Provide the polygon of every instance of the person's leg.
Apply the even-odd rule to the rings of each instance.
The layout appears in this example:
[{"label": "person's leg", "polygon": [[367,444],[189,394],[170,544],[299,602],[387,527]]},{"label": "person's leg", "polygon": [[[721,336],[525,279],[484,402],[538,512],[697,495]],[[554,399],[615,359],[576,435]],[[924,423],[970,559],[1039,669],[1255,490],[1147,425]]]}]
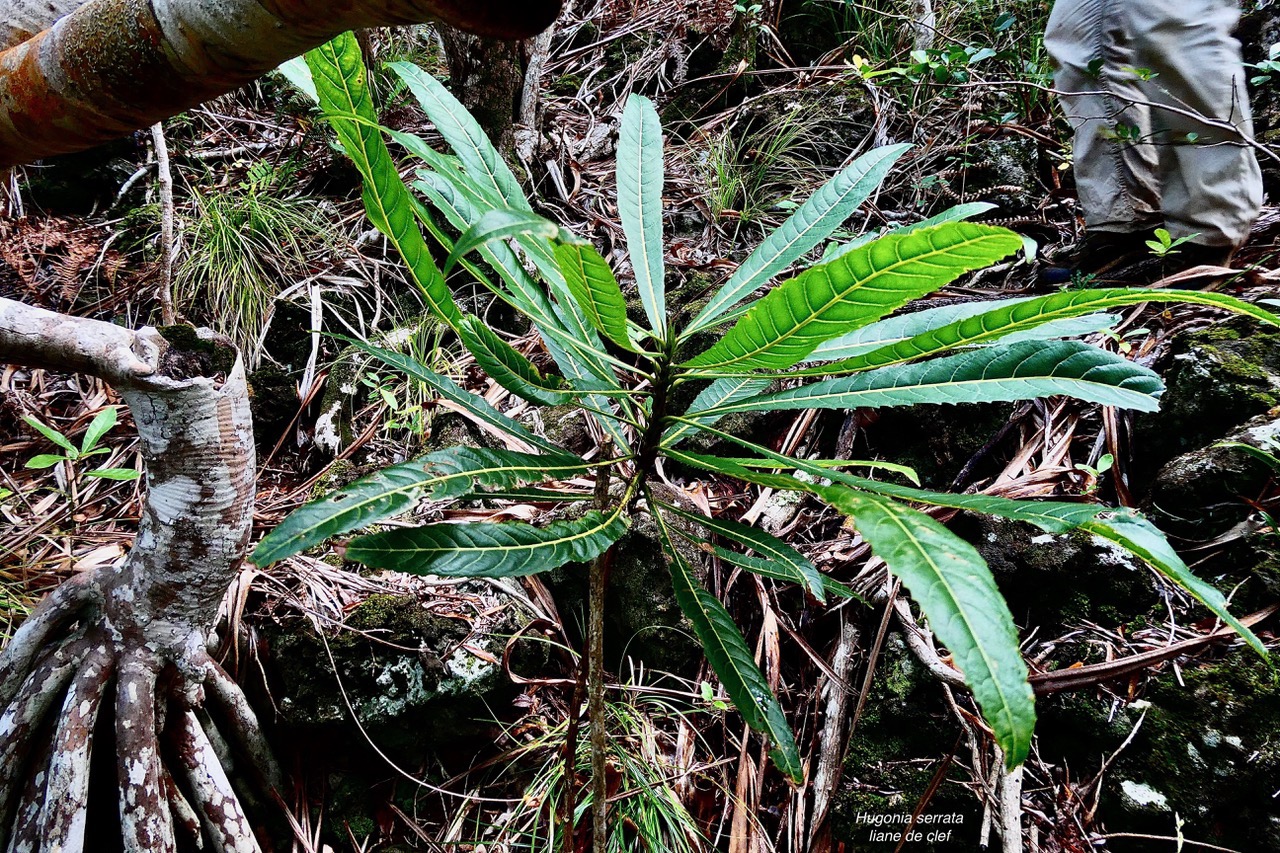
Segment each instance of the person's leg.
[{"label": "person's leg", "polygon": [[[1144,86],[1148,99],[1195,115],[1156,108],[1151,113],[1155,142],[1163,147],[1162,199],[1165,224],[1174,238],[1195,235],[1191,242],[1202,245],[1229,248],[1243,244],[1260,210],[1262,198],[1261,174],[1253,149],[1239,140],[1253,135],[1239,44],[1232,34],[1240,15],[1237,0],[1124,0],[1134,41],[1135,65],[1156,73]],[[1203,116],[1231,126],[1216,127],[1193,116]]]},{"label": "person's leg", "polygon": [[1150,145],[1142,144],[1150,132],[1150,114],[1146,108],[1131,102],[1145,100],[1130,69],[1135,62],[1131,38],[1123,29],[1128,16],[1123,6],[1134,0],[1056,0],[1045,33],[1045,45],[1055,65],[1055,82],[1063,109],[1074,130],[1073,157],[1077,190],[1088,231],[1133,234],[1161,224],[1160,186],[1157,180],[1157,153]]}]

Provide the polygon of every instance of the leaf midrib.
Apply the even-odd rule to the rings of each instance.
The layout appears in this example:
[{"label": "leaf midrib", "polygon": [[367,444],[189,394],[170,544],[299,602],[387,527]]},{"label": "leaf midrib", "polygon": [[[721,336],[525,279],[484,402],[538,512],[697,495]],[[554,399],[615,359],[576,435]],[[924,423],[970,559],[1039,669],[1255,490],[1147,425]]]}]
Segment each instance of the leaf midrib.
[{"label": "leaf midrib", "polygon": [[[964,241],[911,258],[901,258],[899,242],[893,246],[898,260],[890,266],[874,271],[871,275],[836,293],[819,309],[810,309],[810,314],[801,322],[795,324],[781,336],[740,354],[714,362],[685,363],[698,368],[710,368],[729,365],[747,360],[777,347],[806,328],[821,314],[847,299],[849,295],[873,285],[877,280],[905,265],[918,262],[928,264],[930,259],[961,246],[970,245],[1001,237],[995,234],[986,234]],[[767,308],[763,302],[743,315],[742,322],[752,318],[754,314]],[[790,281],[795,281],[810,271],[806,271]],[[940,268],[947,269],[945,264],[932,264]],[[834,263],[843,262],[842,257]],[[809,268],[816,271],[822,267]],[[727,335],[734,333],[732,328]]]}]

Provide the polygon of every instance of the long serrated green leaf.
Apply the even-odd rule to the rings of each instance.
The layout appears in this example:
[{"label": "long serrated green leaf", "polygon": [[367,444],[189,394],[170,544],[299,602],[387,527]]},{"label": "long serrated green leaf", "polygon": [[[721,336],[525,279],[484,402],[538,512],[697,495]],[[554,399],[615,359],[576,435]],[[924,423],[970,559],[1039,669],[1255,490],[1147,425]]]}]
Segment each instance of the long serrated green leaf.
[{"label": "long serrated green leaf", "polygon": [[568,478],[585,472],[591,467],[580,459],[567,455],[537,455],[485,448],[454,447],[382,469],[301,507],[290,514],[261,541],[250,559],[262,568],[333,538],[410,510],[422,500],[443,500],[463,496],[476,487],[501,488]]},{"label": "long serrated green leaf", "polygon": [[528,210],[532,209],[516,177],[474,118],[446,88],[429,73],[408,62],[399,61],[386,64],[406,85],[441,135],[454,151],[470,176],[490,197],[509,208]]},{"label": "long serrated green leaf", "polygon": [[[604,350],[576,337],[569,331],[543,290],[525,269],[515,251],[503,243],[490,243],[479,246],[479,253],[509,287],[500,289],[491,285],[479,270],[471,268],[472,272],[494,291],[531,318],[534,322],[561,370],[571,378],[595,377],[617,388],[616,377],[603,366],[611,357]],[[435,207],[445,213],[451,224],[460,230],[467,230],[481,215],[480,206],[488,203],[471,192],[465,192],[466,179],[455,179],[439,173],[422,171],[413,186],[429,197]],[[453,245],[441,234],[442,243],[447,246]]]},{"label": "long serrated green leaf", "polygon": [[[471,227],[484,211],[500,205],[523,210],[530,208],[517,182],[470,114],[434,79],[410,65],[396,70],[416,87],[416,93],[467,171],[464,177],[446,157],[430,150],[419,138],[406,134],[392,134],[409,150],[433,165],[437,172],[420,172],[417,184],[461,231]],[[546,299],[511,248],[498,242],[481,246],[479,251],[511,287],[506,297],[537,308],[529,312],[557,364],[572,383],[593,386],[599,381],[616,390],[620,386],[610,357],[569,291],[548,240],[522,234],[516,240],[532,260],[558,300],[553,304]],[[616,421],[613,402],[597,395],[588,398],[593,418],[621,449],[630,446]],[[625,398],[619,403],[629,418],[636,415]]]},{"label": "long serrated green leaf", "polygon": [[687,561],[671,540],[671,534],[660,512],[655,517],[664,543],[677,604],[693,626],[709,662],[724,686],[730,698],[749,726],[766,737],[770,746],[770,756],[777,768],[795,782],[802,781],[803,770],[798,748],[783,711],[758,665],[744,637],[723,605],[699,583]]},{"label": "long serrated green leaf", "polygon": [[573,398],[576,392],[564,389],[564,382],[558,377],[545,377],[528,359],[505,342],[478,317],[467,315],[458,328],[464,343],[485,373],[502,387],[524,399],[545,405],[555,405]]},{"label": "long serrated green leaf", "polygon": [[1229,612],[1226,600],[1222,593],[1210,584],[1195,576],[1157,528],[1149,521],[1131,510],[1122,509],[1107,515],[1101,515],[1082,525],[1082,529],[1101,538],[1112,542],[1142,559],[1163,575],[1185,590],[1231,627],[1262,657],[1269,657],[1266,648],[1254,633]]},{"label": "long serrated green leaf", "polygon": [[822,499],[852,519],[856,529],[893,574],[900,578],[929,619],[930,627],[953,656],[1005,756],[1007,767],[1020,766],[1028,754],[1035,725],[1034,697],[1013,619],[985,562],[975,549],[933,518],[888,499],[840,487],[819,488]]},{"label": "long serrated green leaf", "polygon": [[[682,531],[679,535],[700,547],[708,548],[725,562],[743,569],[756,575],[790,583],[799,583],[793,573],[777,562],[743,554],[713,544]],[[824,595],[849,600],[854,600],[869,606],[868,600],[849,587],[824,575],[822,578]]]},{"label": "long serrated green leaf", "polygon": [[343,149],[361,174],[365,209],[373,225],[389,239],[403,258],[410,275],[434,313],[451,326],[458,322],[460,314],[419,230],[410,195],[397,170],[376,123],[377,116],[368,89],[364,59],[354,35],[349,32],[305,54],[324,111]]},{"label": "long serrated green leaf", "polygon": [[633,351],[637,348],[629,340],[625,299],[608,263],[592,245],[586,242],[567,241],[556,244],[555,256],[570,292],[594,327],[619,346]]},{"label": "long serrated green leaf", "polygon": [[[429,74],[408,63],[396,62],[387,65],[404,81],[455,153],[469,180],[458,185],[461,189],[477,194],[484,204],[476,205],[477,216],[493,206],[526,211],[532,209],[517,180],[475,119],[447,89]],[[525,234],[517,236],[517,241],[533,262],[557,298],[555,309],[562,329],[589,346],[599,348],[600,344],[569,291],[549,243],[540,237]],[[598,378],[617,383],[606,361],[574,353],[573,357]],[[415,153],[423,156],[449,180],[454,178],[449,168],[440,168],[437,156],[426,155],[414,136],[395,136]],[[567,376],[572,376],[576,370],[561,364]]]},{"label": "long serrated green leaf", "polygon": [[1021,248],[1021,238],[1006,230],[964,222],[953,222],[906,234],[890,234],[823,265],[816,266],[774,288],[745,313],[720,341],[684,365],[697,368],[784,369],[807,357],[823,341],[833,339],[870,322],[946,284],[966,272],[982,268]]},{"label": "long serrated green leaf", "polygon": [[516,421],[500,413],[479,396],[467,392],[451,380],[430,370],[416,360],[406,355],[382,349],[361,341],[340,336],[335,336],[388,365],[407,374],[429,386],[442,396],[458,406],[475,418],[500,432],[517,438],[531,446],[556,455],[563,454],[563,450],[545,439],[538,436]]},{"label": "long serrated green leaf", "polygon": [[[701,392],[690,405],[685,415],[691,420],[701,424],[711,424],[720,419],[721,415],[704,415],[700,413],[756,396],[771,385],[772,380],[744,377],[719,379],[715,381]],[[663,433],[662,444],[673,446],[698,428],[694,424],[679,423],[670,427]]]},{"label": "long serrated green leaf", "polygon": [[[1263,648],[1256,637],[1230,614],[1220,593],[1193,575],[1156,528],[1131,510],[1112,510],[1104,505],[1036,500],[1019,500],[979,494],[951,494],[880,482],[821,467],[811,462],[779,454],[765,447],[716,430],[710,430],[725,439],[755,452],[775,464],[777,468],[804,471],[816,484],[827,478],[839,484],[905,501],[986,514],[1032,524],[1049,533],[1061,534],[1080,529],[1116,543],[1180,585],[1241,634],[1255,650]],[[776,488],[813,492],[815,487],[808,482],[753,469],[735,460],[670,449],[666,454],[675,460],[705,470]]]},{"label": "long serrated green leaf", "polygon": [[754,250],[682,333],[685,337],[713,324],[754,291],[763,286],[828,237],[845,222],[881,183],[890,169],[912,145],[901,144],[877,148],[861,156],[820,188]]},{"label": "long serrated green leaf", "polygon": [[[524,268],[515,252],[506,243],[482,244],[478,250],[481,257],[500,276],[497,285],[476,266],[463,259],[461,264],[497,296],[528,316],[540,329],[549,326],[565,334],[545,292]],[[411,186],[423,194],[435,209],[443,213],[449,225],[463,233],[477,221],[488,202],[483,200],[466,177],[452,169],[447,172],[419,170]],[[437,241],[448,250],[452,250],[454,240],[435,224],[424,207],[419,207],[420,218],[431,231]]]},{"label": "long serrated green leaf", "polygon": [[735,412],[819,408],[874,408],[922,404],[998,402],[1064,395],[1094,403],[1144,411],[1156,411],[1163,385],[1157,374],[1122,357],[1078,341],[1029,341],[1006,347],[979,350],[915,364],[899,364],[848,377],[827,380],[718,407],[708,414],[724,415]]},{"label": "long serrated green leaf", "polygon": [[1049,533],[1060,534],[1078,529],[1113,542],[1142,560],[1183,588],[1236,631],[1256,650],[1265,655],[1265,649],[1254,634],[1229,612],[1223,595],[1209,584],[1196,577],[1172,548],[1161,532],[1147,520],[1130,510],[1114,510],[1099,504],[1076,504],[1042,500],[1027,501],[984,495],[960,495],[915,489],[837,474],[837,479],[854,486],[914,502],[981,513],[1032,524]]},{"label": "long serrated green leaf", "polygon": [[1195,291],[1157,290],[1134,288],[1067,291],[1047,296],[997,305],[982,313],[958,319],[946,325],[922,331],[914,336],[815,370],[849,372],[866,370],[926,357],[957,348],[1000,341],[1041,328],[1047,324],[1070,320],[1111,308],[1149,302],[1175,302],[1220,307],[1280,326],[1280,319],[1257,307],[1225,295]]},{"label": "long serrated green leaf", "polygon": [[804,361],[808,363],[836,361],[854,357],[916,336],[962,320],[1022,302],[1030,301],[1034,296],[1014,299],[982,300],[952,304],[903,313],[877,321],[820,344]]},{"label": "long serrated green leaf", "polygon": [[660,121],[652,102],[640,95],[632,94],[627,100],[621,123],[617,148],[617,193],[619,214],[631,259],[640,299],[653,330],[661,341],[666,339],[665,272],[663,239],[662,198],[664,175],[662,133]]},{"label": "long serrated green leaf", "polygon": [[[663,509],[692,522],[753,550],[774,567],[772,576],[779,577],[804,586],[820,601],[824,601],[825,590],[824,577],[812,563],[792,547],[768,533],[752,526],[726,519],[712,518],[687,512],[669,504],[663,504]],[[753,564],[748,564],[748,568],[754,569]]]},{"label": "long serrated green leaf", "polygon": [[446,261],[443,272],[447,276],[459,259],[478,247],[491,241],[527,235],[547,240],[555,239],[559,233],[559,227],[542,217],[528,211],[506,208],[495,208],[484,213],[455,243]]},{"label": "long serrated green leaf", "polygon": [[351,541],[346,551],[347,558],[371,567],[414,573],[456,577],[520,577],[554,569],[571,562],[585,562],[596,558],[625,533],[629,520],[621,506],[607,513],[591,509],[579,519],[556,521],[539,528],[522,522],[442,524],[396,529],[359,537]]},{"label": "long serrated green leaf", "polygon": [[[919,222],[894,228],[883,233],[908,233],[948,222],[965,220],[989,211],[995,209],[996,205],[986,202],[971,202],[960,204]],[[884,235],[873,232],[868,234],[864,234],[853,240],[838,246],[828,246],[822,257],[821,262],[833,260]]]}]

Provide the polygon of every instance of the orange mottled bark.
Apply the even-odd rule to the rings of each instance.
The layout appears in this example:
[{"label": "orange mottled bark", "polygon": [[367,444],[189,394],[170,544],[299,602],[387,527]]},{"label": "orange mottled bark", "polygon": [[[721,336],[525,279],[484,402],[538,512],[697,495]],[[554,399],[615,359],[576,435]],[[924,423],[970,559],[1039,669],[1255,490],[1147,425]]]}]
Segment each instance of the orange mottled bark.
[{"label": "orange mottled bark", "polygon": [[[91,0],[77,7],[74,0],[59,0],[51,5],[10,0],[15,7],[49,10],[49,15],[75,8],[46,29],[0,53],[0,167],[90,147],[151,124],[249,82],[283,62],[347,30],[440,19],[476,33],[503,38],[526,38],[553,22],[560,0],[235,0]],[[16,38],[41,22],[34,11],[16,29],[0,30],[0,37]]]}]

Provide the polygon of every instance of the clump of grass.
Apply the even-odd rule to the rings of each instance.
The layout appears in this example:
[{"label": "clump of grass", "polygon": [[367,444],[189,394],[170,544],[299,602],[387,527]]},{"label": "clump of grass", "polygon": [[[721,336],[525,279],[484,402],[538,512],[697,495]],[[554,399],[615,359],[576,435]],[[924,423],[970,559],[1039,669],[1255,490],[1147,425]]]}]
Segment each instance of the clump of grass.
[{"label": "clump of grass", "polygon": [[[622,700],[608,703],[609,739],[608,762],[612,776],[610,809],[608,853],[629,853],[639,850],[673,853],[699,853],[710,848],[691,814],[686,810],[672,784],[682,770],[671,760],[672,742],[662,723],[689,712],[654,694],[628,692]],[[562,849],[560,817],[566,790],[564,751],[568,725],[565,720],[508,754],[507,769],[528,768],[532,762],[537,768],[521,800],[485,838],[491,849],[546,851]],[[576,761],[579,786],[575,800],[575,824],[581,826],[591,807],[589,752],[580,741]]]},{"label": "clump of grass", "polygon": [[185,251],[175,270],[175,302],[180,313],[198,323],[205,324],[233,339],[251,365],[256,364],[259,341],[272,313],[273,302],[279,292],[309,275],[309,258],[334,246],[334,232],[320,203],[293,192],[289,171],[261,161],[250,168],[244,180],[222,189],[193,188],[190,197],[192,207],[185,237]]},{"label": "clump of grass", "polygon": [[715,218],[734,218],[745,224],[760,222],[773,210],[784,210],[797,188],[807,185],[806,175],[813,175],[815,165],[805,156],[804,145],[809,133],[794,111],[788,111],[765,123],[757,129],[743,133],[742,128],[731,125],[708,141],[701,164],[709,209]]}]

